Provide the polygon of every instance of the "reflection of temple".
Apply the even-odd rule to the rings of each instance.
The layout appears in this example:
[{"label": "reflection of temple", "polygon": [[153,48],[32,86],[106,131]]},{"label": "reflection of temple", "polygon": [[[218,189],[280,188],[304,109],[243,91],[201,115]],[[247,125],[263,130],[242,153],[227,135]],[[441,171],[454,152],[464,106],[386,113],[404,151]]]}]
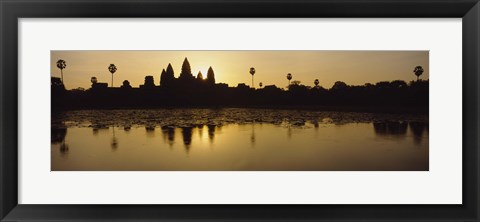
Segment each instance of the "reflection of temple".
[{"label": "reflection of temple", "polygon": [[145,126],[145,129],[147,137],[153,138],[154,136],[155,138],[155,126],[150,125],[146,125],[148,126]]},{"label": "reflection of temple", "polygon": [[169,145],[172,146],[174,142],[175,128],[167,126],[162,126],[161,129],[162,127],[162,132],[165,140],[166,137],[168,140]]},{"label": "reflection of temple", "polygon": [[375,133],[380,136],[387,136],[391,135],[398,136],[406,136],[407,130],[409,127],[414,137],[414,143],[421,143],[424,132],[428,130],[428,122],[412,122],[388,121],[384,122],[379,122],[373,123]]},{"label": "reflection of temple", "polygon": [[203,130],[204,126],[200,124],[201,125],[198,125],[196,126],[198,131],[199,137],[200,138],[204,137],[203,136]]},{"label": "reflection of temple", "polygon": [[192,142],[192,135],[193,127],[182,127],[182,134],[183,142],[187,151],[189,150],[191,142]]},{"label": "reflection of temple", "polygon": [[419,143],[423,140],[422,139],[424,132],[428,130],[428,124],[423,122],[410,122],[409,124],[410,128],[414,135],[414,141],[418,143]]},{"label": "reflection of temple", "polygon": [[[195,125],[197,126],[188,126],[180,127],[176,128],[172,126],[162,126],[161,128],[162,130],[163,140],[167,143],[172,147],[174,143],[175,137],[175,130],[180,130],[182,138],[182,141],[187,152],[188,152],[192,143],[193,133],[194,135],[194,129],[196,129],[200,137],[200,138],[204,138],[200,135],[203,135],[203,129],[205,125]],[[214,138],[215,131],[217,126],[215,125],[206,125],[207,127],[208,131],[208,137],[210,142],[213,142]]]},{"label": "reflection of temple", "polygon": [[406,134],[407,130],[408,124],[407,122],[393,121],[387,121],[385,122],[379,122],[373,123],[375,132],[380,135],[401,135]]},{"label": "reflection of temple", "polygon": [[208,134],[210,142],[213,142],[214,138],[215,130],[215,125],[207,125],[208,129]]}]

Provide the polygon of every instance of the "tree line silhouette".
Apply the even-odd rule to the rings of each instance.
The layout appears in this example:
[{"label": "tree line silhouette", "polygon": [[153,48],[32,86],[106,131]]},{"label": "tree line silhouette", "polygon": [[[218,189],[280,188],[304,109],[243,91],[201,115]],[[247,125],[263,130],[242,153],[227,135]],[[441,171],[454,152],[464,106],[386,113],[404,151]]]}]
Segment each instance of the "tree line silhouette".
[{"label": "tree line silhouette", "polygon": [[[234,87],[230,87],[224,83],[216,83],[214,70],[210,66],[205,79],[200,71],[196,77],[192,74],[188,59],[185,58],[178,78],[176,78],[172,65],[168,64],[167,68],[162,70],[160,77],[160,84],[156,85],[154,76],[145,76],[144,84],[134,89],[128,80],[124,80],[121,87],[108,87],[108,83],[99,83],[96,77],[91,77],[92,86],[88,89],[82,89],[66,90],[63,81],[63,71],[66,67],[66,62],[62,60],[57,61],[57,67],[61,70],[62,78],[51,77],[52,103],[52,109],[80,109],[103,108],[142,108],[165,107],[224,107],[321,107],[335,110],[344,108],[353,109],[371,109],[381,111],[383,107],[392,110],[408,110],[416,112],[428,112],[429,96],[429,81],[418,79],[425,72],[421,66],[416,66],[413,72],[417,77],[416,81],[407,82],[400,80],[378,82],[374,84],[368,83],[361,85],[350,85],[339,80],[329,89],[319,86],[319,80],[315,78],[313,87],[305,85],[296,80],[291,81],[293,77],[292,73],[287,74],[288,85],[286,89],[280,88],[274,85],[264,85],[259,83],[260,88],[255,88],[241,83]],[[112,76],[112,86],[113,86],[113,76],[117,69],[114,63],[107,67]],[[251,67],[249,72],[252,76],[252,86],[254,82],[255,68]]]}]

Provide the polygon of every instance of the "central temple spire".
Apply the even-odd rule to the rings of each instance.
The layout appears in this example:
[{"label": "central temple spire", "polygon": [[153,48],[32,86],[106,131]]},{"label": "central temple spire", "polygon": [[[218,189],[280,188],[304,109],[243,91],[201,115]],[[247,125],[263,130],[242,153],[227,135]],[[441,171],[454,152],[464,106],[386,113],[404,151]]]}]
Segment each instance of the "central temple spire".
[{"label": "central temple spire", "polygon": [[181,72],[179,78],[182,79],[193,79],[193,76],[191,70],[190,64],[187,58],[185,58],[184,63],[183,61]]},{"label": "central temple spire", "polygon": [[214,86],[215,82],[215,79],[214,72],[211,66],[210,66],[207,73],[207,81],[209,84],[213,84]]}]

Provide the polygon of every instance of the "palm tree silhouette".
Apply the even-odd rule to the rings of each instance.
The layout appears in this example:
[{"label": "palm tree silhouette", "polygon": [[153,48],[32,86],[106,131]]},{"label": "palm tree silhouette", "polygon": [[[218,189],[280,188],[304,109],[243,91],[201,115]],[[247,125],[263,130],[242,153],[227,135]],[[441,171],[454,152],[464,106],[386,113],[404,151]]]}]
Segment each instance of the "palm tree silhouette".
[{"label": "palm tree silhouette", "polygon": [[109,71],[112,75],[112,81],[111,86],[113,89],[113,74],[116,72],[117,68],[114,64],[110,64],[110,66],[108,68]]},{"label": "palm tree silhouette", "polygon": [[417,81],[419,81],[419,76],[423,74],[424,70],[422,66],[416,66],[413,71],[414,73],[417,77]]},{"label": "palm tree silhouette", "polygon": [[254,87],[254,75],[256,71],[254,67],[251,67],[249,72],[252,76],[252,87]]},{"label": "palm tree silhouette", "polygon": [[288,73],[286,77],[287,77],[288,81],[288,85],[290,85],[290,81],[292,78],[292,74],[290,73]]},{"label": "palm tree silhouette", "polygon": [[57,69],[58,67],[61,71],[61,78],[62,84],[64,84],[63,77],[63,69],[66,68],[66,62],[64,60],[60,59],[61,60],[58,60],[56,64],[57,65]]},{"label": "palm tree silhouette", "polygon": [[318,87],[319,81],[320,80],[316,79],[314,81],[315,86]]}]

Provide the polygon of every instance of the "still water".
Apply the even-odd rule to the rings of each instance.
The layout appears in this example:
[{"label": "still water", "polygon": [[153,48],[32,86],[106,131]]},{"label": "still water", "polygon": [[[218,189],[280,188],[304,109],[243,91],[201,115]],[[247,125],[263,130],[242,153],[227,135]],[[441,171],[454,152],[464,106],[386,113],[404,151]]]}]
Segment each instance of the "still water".
[{"label": "still water", "polygon": [[182,170],[191,171],[213,170],[220,171],[228,170],[243,171],[257,170],[280,171],[301,170],[329,171],[408,170],[423,171],[429,169],[429,159],[428,116],[325,112],[288,110],[228,109],[215,110],[205,109],[163,109],[153,110],[70,111],[52,116],[52,128],[51,167],[53,171],[90,171],[94,170],[109,171],[115,170],[126,171],[136,170],[141,171],[157,170],[162,171]]}]

